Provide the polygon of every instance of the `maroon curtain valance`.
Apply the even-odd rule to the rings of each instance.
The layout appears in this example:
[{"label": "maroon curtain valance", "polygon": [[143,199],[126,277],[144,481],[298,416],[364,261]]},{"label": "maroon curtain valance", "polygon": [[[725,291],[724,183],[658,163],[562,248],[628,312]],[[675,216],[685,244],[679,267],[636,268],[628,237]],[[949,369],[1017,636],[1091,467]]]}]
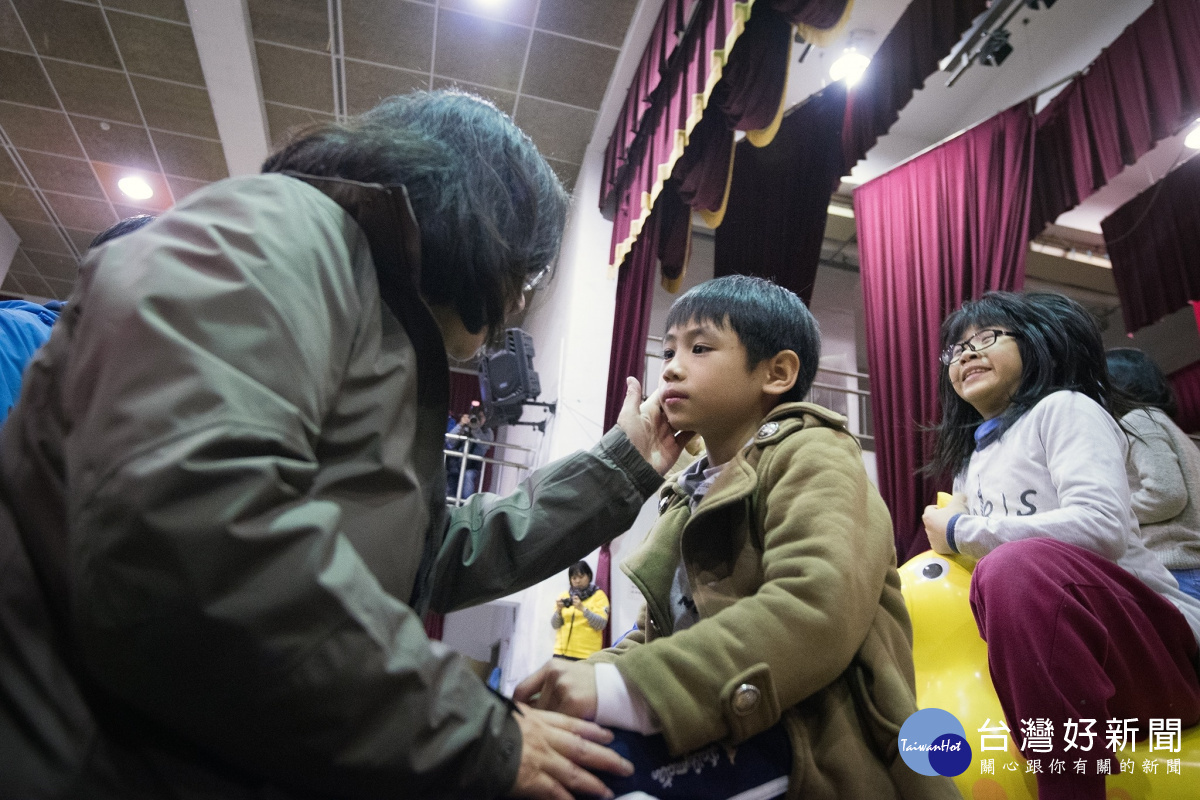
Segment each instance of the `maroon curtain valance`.
[{"label": "maroon curtain valance", "polygon": [[870,67],[850,93],[846,108],[842,136],[842,143],[847,173],[864,156],[898,119],[900,110],[910,101],[915,90],[924,86],[925,79],[937,70],[939,60],[948,54],[975,18],[986,9],[989,0],[913,0],[874,55]]},{"label": "maroon curtain valance", "polygon": [[831,85],[785,117],[771,144],[758,149],[745,139],[738,144],[725,219],[715,234],[714,275],[743,274],[769,278],[795,292],[806,304],[810,301],[823,241],[829,201],[842,173],[840,134],[846,99],[845,84],[840,82]]},{"label": "maroon curtain valance", "polygon": [[892,513],[898,554],[902,558],[927,549],[920,523],[920,510],[949,485],[949,477],[926,477],[916,472],[932,456],[932,435],[922,427],[937,420],[938,353],[940,324],[946,315],[964,301],[990,290],[1014,290],[1023,285],[1033,150],[1033,121],[1028,103],[1010,109],[859,188],[854,193],[872,396],[879,488]]},{"label": "maroon curtain valance", "polygon": [[[691,67],[686,63],[685,54],[695,54],[686,35],[690,25],[704,27],[723,18],[725,24],[736,24],[749,18],[754,1],[716,0],[665,0],[623,104],[606,150],[602,170],[600,209],[607,214],[615,212],[620,190],[629,178],[638,161],[633,151],[644,148],[642,140],[654,125],[647,126],[651,112],[665,105],[672,83],[672,76]],[[817,31],[835,28],[847,19],[848,0],[770,0],[769,6],[791,24],[802,25]]]},{"label": "maroon curtain valance", "polygon": [[618,185],[610,259],[614,268],[620,265],[642,229],[663,187],[672,176],[686,184],[687,175],[674,175],[677,163],[687,157],[684,173],[719,177],[714,189],[697,188],[702,209],[715,204],[706,201],[717,193],[716,207],[724,197],[735,128],[748,129],[769,125],[778,113],[786,78],[792,24],[764,2],[756,6],[754,16],[742,18],[748,11],[744,4],[721,1],[710,6],[712,17],[692,24],[676,57],[680,68],[664,80],[653,108],[644,117],[642,128],[629,153],[630,168]]},{"label": "maroon curtain valance", "polygon": [[1115,211],[1101,223],[1127,331],[1131,333],[1186,306],[1189,301],[1200,300],[1200,156],[1196,156]]},{"label": "maroon curtain valance", "polygon": [[647,113],[657,101],[659,87],[680,43],[687,21],[686,12],[690,4],[684,0],[666,0],[662,7],[619,114],[617,122],[606,149],[602,172],[600,206],[602,210],[613,210],[618,187],[627,176],[633,163],[629,156]]},{"label": "maroon curtain valance", "polygon": [[1195,0],[1158,0],[1093,61],[1086,73],[1073,80],[1038,116],[1030,236],[1036,236],[1062,213],[1073,208],[1138,159],[1161,140],[1175,134],[1200,114],[1200,2]]}]

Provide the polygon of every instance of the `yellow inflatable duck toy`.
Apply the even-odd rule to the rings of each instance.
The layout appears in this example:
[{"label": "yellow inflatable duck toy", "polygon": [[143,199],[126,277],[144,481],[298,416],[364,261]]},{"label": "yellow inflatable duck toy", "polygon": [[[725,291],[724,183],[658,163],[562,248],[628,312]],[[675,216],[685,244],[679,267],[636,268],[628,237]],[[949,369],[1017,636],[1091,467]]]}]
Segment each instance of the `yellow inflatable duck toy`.
[{"label": "yellow inflatable duck toy", "polygon": [[[930,551],[913,558],[899,569],[904,599],[913,624],[917,704],[919,708],[940,708],[953,714],[964,726],[973,757],[966,771],[953,779],[966,800],[1037,800],[1036,780],[1018,749],[1020,728],[1007,732],[1007,725],[988,671],[986,643],[980,638],[969,603],[969,589],[974,560],[960,555],[942,556]],[[1149,751],[1145,740],[1138,741],[1136,753],[1118,753],[1118,759],[1133,759],[1135,768],[1106,779],[1106,800],[1197,800],[1200,796],[1200,725],[1183,731],[1180,752]],[[943,506],[950,496],[939,492],[938,503]]]}]

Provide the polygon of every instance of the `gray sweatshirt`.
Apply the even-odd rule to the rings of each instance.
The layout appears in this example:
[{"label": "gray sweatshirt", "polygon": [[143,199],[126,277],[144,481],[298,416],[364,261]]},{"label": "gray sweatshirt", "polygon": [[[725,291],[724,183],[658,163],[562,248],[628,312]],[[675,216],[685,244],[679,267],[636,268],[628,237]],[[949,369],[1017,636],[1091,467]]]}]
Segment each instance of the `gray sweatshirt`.
[{"label": "gray sweatshirt", "polygon": [[1132,507],[1140,524],[1143,539],[1149,549],[1170,569],[1200,569],[1200,448],[1159,409],[1133,411],[1122,418],[1122,422],[1134,435],[1129,436],[1129,450],[1126,466],[1132,498]]}]

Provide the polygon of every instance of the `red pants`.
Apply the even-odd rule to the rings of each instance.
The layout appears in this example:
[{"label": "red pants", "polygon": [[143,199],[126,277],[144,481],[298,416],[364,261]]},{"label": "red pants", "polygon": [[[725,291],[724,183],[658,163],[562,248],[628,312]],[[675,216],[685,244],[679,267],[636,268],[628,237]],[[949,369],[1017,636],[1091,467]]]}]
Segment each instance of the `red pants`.
[{"label": "red pants", "polygon": [[[1200,720],[1200,681],[1197,676],[1197,642],[1183,615],[1171,603],[1118,565],[1083,548],[1051,539],[1028,539],[1003,544],[979,561],[973,574],[970,601],[981,637],[987,642],[990,673],[1017,747],[1023,745],[1023,720],[1049,719],[1053,727],[1050,751],[1021,750],[1027,759],[1041,759],[1042,771],[1037,776],[1039,800],[1104,800],[1104,775],[1097,772],[1096,759],[1110,758],[1112,774],[1119,772],[1119,758],[1145,759],[1149,754],[1145,743],[1113,754],[1106,736],[1108,719],[1136,719],[1139,740],[1149,735],[1149,718],[1179,719],[1184,730]],[[1066,720],[1096,719],[1091,749],[1083,753],[1086,737],[1076,737],[1076,748],[1066,749]],[[1053,759],[1064,760],[1067,768],[1056,774],[1047,769]],[[1086,758],[1086,774],[1076,774],[1075,761]]]}]

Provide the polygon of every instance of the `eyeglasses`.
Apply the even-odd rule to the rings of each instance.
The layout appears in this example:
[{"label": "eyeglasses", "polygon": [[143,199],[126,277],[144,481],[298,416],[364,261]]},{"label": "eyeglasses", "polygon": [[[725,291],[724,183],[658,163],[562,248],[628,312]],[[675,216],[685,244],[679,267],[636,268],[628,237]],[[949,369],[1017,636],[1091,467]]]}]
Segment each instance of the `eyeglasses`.
[{"label": "eyeglasses", "polygon": [[552,265],[548,264],[536,272],[528,276],[522,287],[522,292],[529,292],[534,291],[542,287],[552,270]]},{"label": "eyeglasses", "polygon": [[944,348],[941,352],[939,359],[943,365],[948,366],[959,359],[966,350],[977,352],[984,350],[994,345],[1000,335],[1017,337],[1018,333],[999,329],[983,329],[967,339]]}]

